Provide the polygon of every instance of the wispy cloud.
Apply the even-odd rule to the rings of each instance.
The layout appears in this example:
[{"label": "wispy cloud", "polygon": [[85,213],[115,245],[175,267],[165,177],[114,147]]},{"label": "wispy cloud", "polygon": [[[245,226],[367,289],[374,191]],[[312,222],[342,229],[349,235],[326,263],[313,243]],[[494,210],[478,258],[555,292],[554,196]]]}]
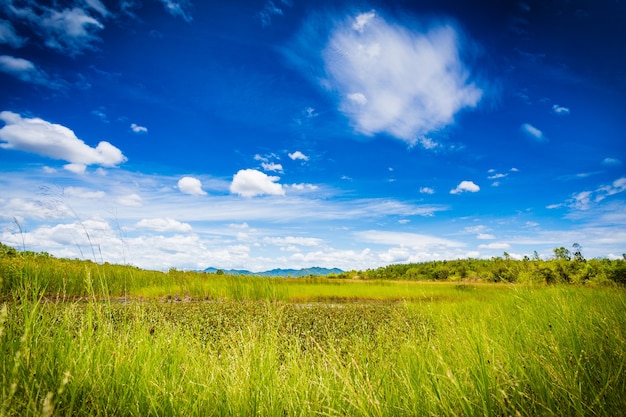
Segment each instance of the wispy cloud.
[{"label": "wispy cloud", "polygon": [[270,25],[274,16],[282,16],[284,12],[283,11],[285,7],[291,7],[291,1],[287,0],[277,0],[276,2],[271,0],[267,0],[262,9],[258,14],[259,19],[264,27]]},{"label": "wispy cloud", "polygon": [[5,55],[0,55],[0,71],[10,75],[24,82],[41,85],[55,89],[60,88],[62,84],[54,81],[43,71],[36,67],[34,63],[28,60],[22,58]]},{"label": "wispy cloud", "polygon": [[234,176],[230,188],[231,193],[240,195],[244,197],[251,197],[263,195],[286,195],[282,185],[276,182],[281,178],[274,176],[269,176],[260,171],[252,169],[245,169],[237,172]]},{"label": "wispy cloud", "polygon": [[78,187],[70,186],[63,189],[63,193],[68,196],[72,196],[84,199],[101,199],[105,198],[106,194],[104,191],[98,190],[94,191],[84,187]]},{"label": "wispy cloud", "polygon": [[494,243],[478,245],[480,249],[495,249],[506,250],[511,248],[510,244],[501,242],[494,242]]},{"label": "wispy cloud", "polygon": [[552,108],[553,112],[560,115],[566,115],[570,113],[570,109],[562,106],[557,105],[559,104],[554,104]]},{"label": "wispy cloud", "polygon": [[433,188],[429,187],[421,187],[419,191],[419,192],[423,194],[427,194],[431,195],[435,193],[435,191]]},{"label": "wispy cloud", "polygon": [[180,17],[187,22],[191,22],[193,19],[191,13],[191,2],[188,0],[160,0],[164,7],[166,11],[170,14],[175,17]]},{"label": "wispy cloud", "polygon": [[602,165],[609,167],[617,167],[622,165],[622,161],[616,158],[612,158],[608,157],[609,158],[605,158],[602,162]]},{"label": "wispy cloud", "polygon": [[475,107],[482,97],[483,89],[470,80],[470,71],[461,59],[461,46],[466,39],[451,23],[435,24],[421,31],[402,25],[398,22],[389,22],[373,10],[350,17],[333,26],[326,46],[321,53],[326,71],[322,84],[328,89],[338,94],[340,104],[339,108],[349,119],[357,132],[366,135],[385,133],[414,145],[419,143],[419,137],[453,124],[455,116],[462,109]]},{"label": "wispy cloud", "polygon": [[192,228],[190,224],[180,222],[171,218],[167,217],[168,218],[159,218],[143,219],[136,223],[136,227],[140,228],[153,230],[161,232],[171,231],[176,232],[191,232]]},{"label": "wispy cloud", "polygon": [[289,236],[285,237],[267,237],[263,239],[263,243],[279,246],[289,246],[294,245],[311,247],[312,246],[318,246],[322,244],[322,240],[318,238],[302,237]]},{"label": "wispy cloud", "polygon": [[443,249],[458,248],[463,247],[465,244],[459,241],[445,239],[429,235],[412,233],[375,230],[367,230],[369,231],[356,232],[355,235],[359,240],[366,242],[394,246],[400,246],[408,248],[414,251],[434,251]]},{"label": "wispy cloud", "polygon": [[88,0],[84,6],[77,4],[70,8],[64,8],[57,5],[48,6],[32,0],[26,0],[17,5],[10,1],[7,9],[10,14],[30,26],[33,30],[43,41],[46,46],[71,55],[81,54],[85,50],[94,49],[94,44],[101,40],[97,33],[104,29],[104,24],[99,20],[109,14],[105,7],[99,0]]},{"label": "wispy cloud", "polygon": [[102,141],[94,148],[87,145],[81,139],[77,138],[72,130],[64,126],[48,122],[39,118],[24,118],[18,114],[8,111],[0,112],[0,119],[6,124],[0,130],[0,148],[23,151],[33,153],[50,158],[70,162],[64,167],[73,172],[83,172],[88,165],[99,165],[105,167],[114,167],[126,161],[126,158],[119,149],[108,142]]},{"label": "wispy cloud", "polygon": [[575,211],[587,211],[597,207],[602,202],[609,197],[626,192],[626,176],[613,181],[612,183],[600,186],[593,190],[587,190],[575,193],[566,201],[562,203],[552,204],[547,207],[551,209],[567,207]]},{"label": "wispy cloud", "polygon": [[547,142],[547,138],[542,131],[537,128],[534,126],[528,123],[523,123],[520,128],[523,133],[528,137],[537,142]]},{"label": "wispy cloud", "polygon": [[480,187],[477,185],[472,181],[462,181],[458,186],[450,191],[450,194],[457,194],[465,192],[469,192],[474,193],[480,191]]},{"label": "wispy cloud", "polygon": [[8,21],[0,19],[0,44],[7,44],[14,48],[18,48],[26,43],[26,39],[18,35],[15,30],[12,24]]}]

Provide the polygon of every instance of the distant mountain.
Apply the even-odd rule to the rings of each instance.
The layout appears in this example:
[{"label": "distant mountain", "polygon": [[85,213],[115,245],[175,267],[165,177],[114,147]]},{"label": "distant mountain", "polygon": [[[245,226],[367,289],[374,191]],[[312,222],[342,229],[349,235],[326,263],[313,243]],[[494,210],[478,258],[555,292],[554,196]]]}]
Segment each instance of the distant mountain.
[{"label": "distant mountain", "polygon": [[[331,269],[318,267],[310,267],[312,268],[296,269],[273,269],[268,271],[258,272],[253,272],[246,270],[222,270],[223,274],[236,275],[249,275],[271,277],[303,277],[312,275],[315,276],[324,276],[332,274],[338,274],[344,272],[340,269],[336,268]],[[211,273],[216,273],[219,269],[211,267],[204,269],[204,272]]]}]

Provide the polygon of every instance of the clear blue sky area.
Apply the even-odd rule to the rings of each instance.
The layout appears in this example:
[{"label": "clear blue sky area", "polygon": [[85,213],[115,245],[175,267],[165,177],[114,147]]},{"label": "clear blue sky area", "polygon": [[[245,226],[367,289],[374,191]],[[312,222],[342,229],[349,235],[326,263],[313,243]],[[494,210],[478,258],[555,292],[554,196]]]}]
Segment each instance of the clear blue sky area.
[{"label": "clear blue sky area", "polygon": [[70,0],[64,1],[0,0],[0,241],[20,249],[48,252],[56,256],[131,264],[154,269],[236,268],[257,271],[275,268],[336,267],[347,270],[372,268],[389,264],[448,259],[534,256],[550,257],[554,247],[581,245],[585,257],[621,257],[626,248],[626,4],[622,1],[512,1],[478,0],[348,2],[284,0],[215,1],[171,0]]}]

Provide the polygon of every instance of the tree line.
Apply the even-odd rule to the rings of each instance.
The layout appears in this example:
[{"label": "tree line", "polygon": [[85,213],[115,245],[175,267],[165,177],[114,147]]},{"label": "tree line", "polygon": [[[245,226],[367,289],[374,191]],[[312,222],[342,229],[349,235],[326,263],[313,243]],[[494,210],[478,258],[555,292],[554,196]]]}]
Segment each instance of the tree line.
[{"label": "tree line", "polygon": [[517,283],[541,283],[552,284],[561,283],[584,284],[626,284],[626,253],[619,259],[597,258],[586,260],[582,253],[582,247],[578,244],[574,244],[572,250],[563,247],[553,248],[553,256],[549,259],[541,259],[536,251],[532,257],[525,256],[522,260],[514,259],[506,252],[500,257],[493,257],[489,259],[479,259],[473,258],[453,260],[431,261],[419,263],[395,264],[363,271],[353,271],[336,274],[336,278],[350,278],[390,280],[439,281],[463,281]]}]

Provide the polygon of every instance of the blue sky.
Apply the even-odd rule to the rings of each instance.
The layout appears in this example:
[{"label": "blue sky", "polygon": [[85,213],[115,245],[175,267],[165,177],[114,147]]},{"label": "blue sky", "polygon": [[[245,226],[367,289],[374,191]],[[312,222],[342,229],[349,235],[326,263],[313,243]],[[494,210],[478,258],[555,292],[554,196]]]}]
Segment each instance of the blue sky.
[{"label": "blue sky", "polygon": [[473,257],[551,255],[554,248],[579,243],[586,257],[620,257],[626,250],[626,6],[620,1],[466,1],[305,2],[297,0],[258,0],[223,2],[183,0],[70,0],[64,1],[0,0],[0,241],[13,246],[60,256],[130,264],[155,269],[243,268],[255,271],[316,266],[363,269],[398,263]]}]

